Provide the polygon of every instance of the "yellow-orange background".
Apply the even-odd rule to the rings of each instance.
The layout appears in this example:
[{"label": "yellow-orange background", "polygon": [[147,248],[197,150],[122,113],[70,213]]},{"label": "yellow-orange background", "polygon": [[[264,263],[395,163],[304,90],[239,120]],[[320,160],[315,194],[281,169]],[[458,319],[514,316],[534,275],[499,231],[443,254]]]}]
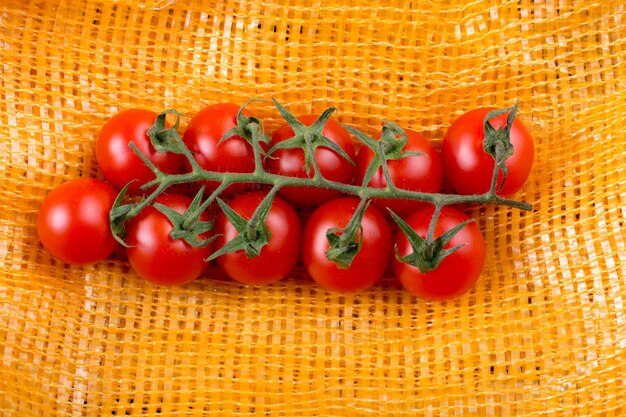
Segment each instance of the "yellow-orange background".
[{"label": "yellow-orange background", "polygon": [[[0,6],[0,409],[3,416],[130,416],[315,415],[324,416],[511,415],[619,416],[625,413],[626,297],[625,199],[626,25],[622,1],[396,1],[167,1],[4,0]],[[428,303],[412,298],[388,277],[372,290],[351,296],[322,292],[300,269],[278,285],[248,289],[227,280],[214,269],[196,283],[180,288],[158,288],[142,282],[119,257],[88,267],[70,267],[54,260],[39,245],[34,225],[38,206],[46,193],[69,178],[98,176],[93,147],[100,125],[118,110],[135,106],[159,110],[175,107],[189,116],[208,103],[274,96],[295,113],[318,112],[329,106],[339,107],[338,119],[373,134],[385,118],[422,132],[438,145],[448,125],[461,113],[480,105],[508,106],[519,98],[521,116],[536,140],[536,158],[531,178],[518,197],[534,204],[533,213],[489,207],[472,210],[487,240],[487,266],[475,290],[455,302]],[[251,109],[265,120],[270,133],[279,124],[278,115],[269,103],[256,103]]]}]

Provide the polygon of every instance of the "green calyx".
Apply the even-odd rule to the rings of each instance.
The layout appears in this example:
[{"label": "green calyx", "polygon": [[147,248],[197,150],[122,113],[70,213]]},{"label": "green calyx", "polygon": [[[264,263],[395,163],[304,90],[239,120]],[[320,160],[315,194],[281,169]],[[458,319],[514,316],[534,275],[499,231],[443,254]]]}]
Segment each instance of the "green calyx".
[{"label": "green calyx", "polygon": [[204,187],[202,187],[196,195],[185,212],[181,214],[173,209],[161,203],[154,203],[153,206],[160,212],[167,217],[173,226],[173,230],[169,233],[172,239],[182,239],[188,244],[194,247],[203,247],[211,243],[216,237],[215,235],[205,239],[200,239],[200,235],[212,230],[213,226],[213,222],[200,220],[200,217],[204,210],[202,202],[202,197],[204,193]]},{"label": "green calyx", "polygon": [[[490,111],[484,119],[484,133],[483,150],[494,158],[495,163],[494,172],[494,177],[497,178],[497,173],[501,170],[503,174],[503,178],[502,182],[498,188],[499,191],[503,186],[506,180],[508,173],[508,169],[505,163],[506,159],[513,155],[514,149],[510,139],[510,133],[516,113],[518,109],[518,102],[510,108],[501,109]],[[490,120],[508,112],[506,127],[499,126],[495,128],[491,125]],[[492,191],[494,191],[496,185],[494,181],[492,185]]]},{"label": "green calyx", "polygon": [[408,151],[404,151],[405,146],[408,144],[408,136],[405,130],[396,124],[389,121],[384,121],[381,136],[379,143],[379,147],[387,160],[398,160],[412,156],[422,156],[422,153]]},{"label": "green calyx", "polygon": [[[315,122],[308,126],[301,122],[291,113],[276,100],[272,99],[274,103],[284,120],[290,125],[294,132],[294,136],[287,140],[276,143],[268,152],[270,156],[279,149],[302,149],[304,153],[305,167],[308,176],[316,178],[322,176],[314,156],[315,150],[319,147],[324,147],[332,150],[353,165],[355,164],[346,152],[338,145],[323,135],[323,131],[326,124],[329,119],[336,110],[335,108],[330,108],[324,111]],[[310,174],[313,167],[313,175]]]},{"label": "green calyx", "polygon": [[243,217],[222,200],[218,198],[217,201],[222,211],[226,217],[239,233],[233,239],[226,243],[209,257],[207,261],[214,259],[224,254],[235,252],[241,250],[245,252],[247,257],[251,258],[259,255],[263,247],[268,244],[271,238],[271,232],[266,223],[274,197],[279,188],[276,187],[265,196],[249,220]]},{"label": "green calyx", "polygon": [[[264,133],[261,120],[252,116],[247,116],[242,112],[250,103],[262,101],[258,99],[252,99],[240,107],[236,117],[237,125],[229,130],[223,135],[218,144],[220,144],[229,139],[235,137],[240,137],[247,141],[250,145],[254,147],[256,143],[264,143],[269,145],[270,141],[269,137]],[[259,151],[263,156],[265,154],[264,150],[260,147]]]},{"label": "green calyx", "polygon": [[463,245],[459,245],[448,249],[444,249],[454,236],[473,220],[468,220],[452,228],[442,235],[435,239],[433,235],[433,230],[439,215],[439,210],[436,208],[426,240],[417,233],[403,220],[392,211],[388,210],[393,219],[407,238],[412,248],[413,252],[405,256],[400,255],[397,247],[395,248],[396,254],[396,258],[401,262],[417,267],[423,273],[429,272],[437,268],[445,258],[463,247]]},{"label": "green calyx", "polygon": [[367,199],[362,199],[349,222],[344,228],[332,228],[327,231],[326,236],[330,247],[325,253],[328,259],[333,262],[341,269],[348,269],[361,248],[363,240],[362,219],[370,203]]},{"label": "green calyx", "polygon": [[374,139],[357,130],[350,126],[341,125],[357,138],[374,153],[374,157],[366,170],[362,183],[363,186],[367,186],[378,170],[382,168],[385,179],[390,189],[395,188],[388,169],[387,161],[394,160],[399,160],[407,157],[418,156],[422,156],[422,153],[403,150],[408,143],[408,136],[405,130],[399,126],[389,121],[385,121],[382,131],[380,140]]},{"label": "green calyx", "polygon": [[[180,123],[180,113],[174,109],[170,109],[163,112],[158,115],[153,125],[145,132],[150,139],[152,145],[157,152],[169,152],[179,154],[185,154],[185,147],[177,131]],[[172,114],[176,116],[176,121],[172,127],[166,127],[166,118],[168,114]]]}]

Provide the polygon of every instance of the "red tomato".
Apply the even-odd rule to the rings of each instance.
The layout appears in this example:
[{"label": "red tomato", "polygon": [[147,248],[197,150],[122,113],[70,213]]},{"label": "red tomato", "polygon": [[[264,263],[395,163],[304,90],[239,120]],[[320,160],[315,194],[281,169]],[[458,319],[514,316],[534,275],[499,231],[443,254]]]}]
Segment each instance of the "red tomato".
[{"label": "red tomato", "polygon": [[148,110],[140,109],[129,109],[120,112],[115,115],[104,124],[96,144],[96,158],[104,176],[116,189],[121,190],[130,180],[136,180],[129,187],[127,192],[131,195],[141,195],[149,192],[151,190],[140,190],[139,187],[155,178],[154,174],[128,145],[131,141],[161,171],[171,174],[177,174],[183,171],[185,156],[167,152],[157,152],[152,145],[146,133],[158,117],[156,113]]},{"label": "red tomato", "polygon": [[383,276],[387,269],[392,251],[392,238],[390,228],[383,214],[375,207],[370,205],[364,214],[362,221],[362,233],[363,239],[361,249],[347,269],[342,269],[327,258],[325,252],[329,249],[329,245],[326,234],[329,229],[336,228],[344,228],[348,223],[359,205],[359,199],[355,197],[345,197],[330,201],[317,208],[308,220],[304,228],[302,256],[303,263],[310,276],[322,287],[331,291],[346,292],[362,291],[371,287]]},{"label": "red tomato", "polygon": [[[126,243],[131,246],[126,249],[126,254],[131,265],[138,274],[151,283],[163,285],[181,285],[189,282],[199,277],[208,264],[203,260],[209,257],[212,252],[211,244],[201,248],[197,248],[190,245],[182,239],[174,239],[170,236],[173,226],[170,220],[162,213],[152,206],[147,206],[135,217],[130,220],[127,226],[127,232]],[[192,201],[189,197],[177,194],[162,194],[154,200],[169,207],[182,214],[189,206]],[[199,240],[208,239],[212,233],[208,232],[199,236]],[[211,220],[205,212],[199,219],[205,221]]]},{"label": "red tomato", "polygon": [[[232,137],[218,145],[223,135],[237,125],[237,117],[240,107],[230,103],[217,103],[209,106],[199,111],[189,122],[183,136],[183,140],[200,166],[207,171],[223,172],[249,173],[254,171],[255,167],[253,148],[245,139],[239,136]],[[226,195],[231,195],[251,187],[251,184],[234,184],[225,189]],[[205,181],[207,194],[217,189],[218,183],[213,181]],[[243,110],[243,115],[250,117],[248,110]],[[186,160],[187,168],[191,169],[190,164]]]},{"label": "red tomato", "polygon": [[[444,174],[452,187],[458,193],[467,195],[480,194],[489,191],[495,162],[493,158],[483,150],[484,130],[484,118],[494,108],[477,108],[462,115],[452,123],[445,136],[442,145],[442,157],[444,169]],[[509,196],[521,189],[528,177],[532,166],[534,155],[534,146],[533,141],[526,127],[519,119],[515,118],[510,133],[510,139],[515,151],[505,162],[508,169],[508,174],[503,187],[497,194],[504,196]],[[507,125],[507,113],[490,120],[490,124],[496,129]],[[501,171],[498,175],[498,188],[502,183],[503,175]]]},{"label": "red tomato", "polygon": [[[483,268],[485,257],[485,245],[483,237],[476,223],[472,222],[463,227],[443,248],[448,249],[463,244],[462,248],[446,257],[435,270],[425,273],[421,272],[417,267],[401,262],[395,258],[392,262],[393,271],[404,287],[415,296],[428,300],[444,300],[456,298],[473,288]],[[435,227],[434,236],[436,238],[458,225],[469,219],[467,215],[455,209],[448,207],[443,207]],[[431,206],[419,210],[408,217],[406,221],[422,238],[426,238],[428,230],[435,208]],[[404,234],[398,231],[395,240],[395,245],[400,255],[405,256],[413,251],[409,242]]]},{"label": "red tomato", "polygon": [[[261,285],[276,282],[287,276],[296,264],[299,258],[301,239],[301,226],[299,218],[293,208],[279,197],[274,197],[266,222],[271,234],[269,243],[261,249],[259,256],[251,258],[247,257],[245,251],[241,250],[225,254],[217,258],[218,264],[232,279],[245,284],[254,285]],[[266,194],[262,192],[250,192],[238,196],[229,202],[229,206],[242,217],[249,220]],[[215,232],[218,236],[216,240],[216,247],[221,247],[236,237],[237,231],[223,213],[217,217]]]},{"label": "red tomato", "polygon": [[117,245],[110,231],[109,224],[109,212],[117,196],[116,191],[108,184],[99,180],[86,178],[71,180],[54,189],[44,200],[40,208],[37,219],[37,232],[44,247],[55,257],[64,262],[72,264],[87,264],[101,261],[112,254]]},{"label": "red tomato", "polygon": [[[417,132],[407,129],[408,142],[403,149],[403,152],[418,152],[424,154],[420,156],[410,156],[397,160],[388,160],[388,167],[392,181],[397,187],[406,190],[433,193],[440,192],[443,174],[441,160],[439,154],[426,138]],[[424,206],[426,203],[414,200],[388,199],[377,199],[372,202],[382,209],[389,208],[395,212],[398,216],[403,217]],[[357,157],[357,167],[356,174],[357,182],[361,185],[367,169],[375,155],[370,148],[363,146]],[[367,186],[377,188],[385,188],[387,185],[382,168],[379,168]]]},{"label": "red tomato", "polygon": [[[314,156],[319,166],[322,176],[328,180],[344,183],[351,183],[354,178],[355,167],[344,158],[331,149],[319,146],[314,152]],[[272,158],[267,159],[268,170],[272,173],[291,177],[308,178],[305,166],[304,151],[300,149],[280,149],[272,154]],[[304,187],[285,187],[279,191],[281,196],[294,205],[300,207],[318,206],[324,202],[342,196],[340,192],[333,190]],[[323,129],[322,134],[343,149],[353,162],[355,159],[355,152],[354,145],[347,131],[332,119],[329,119]],[[287,124],[283,124],[272,136],[271,146],[294,137],[294,130]],[[316,115],[305,115],[298,117],[299,121],[308,126],[318,119]],[[311,176],[314,169],[311,167]]]}]

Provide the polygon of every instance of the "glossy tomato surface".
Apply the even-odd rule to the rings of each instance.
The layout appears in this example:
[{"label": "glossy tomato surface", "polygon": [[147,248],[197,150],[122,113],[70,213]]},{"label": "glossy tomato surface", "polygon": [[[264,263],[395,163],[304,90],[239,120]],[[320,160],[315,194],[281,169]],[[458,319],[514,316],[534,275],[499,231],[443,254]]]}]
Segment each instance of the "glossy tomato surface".
[{"label": "glossy tomato surface", "polygon": [[[315,150],[314,155],[323,177],[329,180],[342,183],[353,183],[355,172],[355,166],[333,150],[320,146]],[[271,155],[272,157],[267,159],[268,170],[273,173],[285,176],[305,178],[313,175],[313,167],[308,174],[305,167],[304,151],[300,149],[279,149]],[[298,207],[308,207],[317,206],[328,200],[341,196],[340,192],[326,189],[298,187],[286,187],[280,190],[280,195],[289,202]],[[331,118],[327,122],[323,130],[322,134],[343,149],[353,162],[355,161],[355,148],[348,133],[344,128]],[[294,137],[294,130],[287,124],[283,124],[272,136],[271,146]],[[305,115],[298,117],[299,121],[308,126],[317,120],[317,115]]]},{"label": "glossy tomato surface", "polygon": [[151,170],[129,146],[131,142],[158,168],[162,171],[171,174],[177,174],[182,172],[184,168],[184,156],[173,153],[156,151],[146,133],[156,120],[157,114],[149,110],[141,109],[129,109],[117,113],[106,122],[102,128],[96,144],[96,156],[98,164],[104,176],[117,190],[121,190],[126,184],[133,180],[127,191],[131,195],[148,194],[150,190],[139,190],[142,185],[154,179],[155,175]]},{"label": "glossy tomato surface", "polygon": [[384,216],[375,206],[370,205],[364,215],[362,222],[362,247],[348,268],[344,269],[340,268],[326,257],[326,251],[330,248],[326,235],[328,230],[334,228],[343,228],[347,225],[359,204],[359,199],[354,197],[345,197],[326,202],[312,213],[304,228],[302,256],[303,263],[310,276],[321,286],[326,289],[339,292],[354,292],[368,289],[381,279],[388,267],[392,249],[392,237],[389,225]]},{"label": "glossy tomato surface", "polygon": [[[415,152],[423,155],[417,156],[409,156],[401,159],[388,161],[388,166],[391,179],[397,187],[405,190],[432,193],[437,193],[441,190],[443,175],[442,164],[440,155],[431,143],[419,133],[406,128],[408,142],[403,149],[403,152]],[[384,211],[388,207],[401,217],[405,217],[420,208],[425,207],[425,203],[415,200],[389,199],[375,199],[374,203]],[[375,155],[372,150],[365,146],[360,149],[357,158],[357,167],[356,176],[358,184],[362,184],[366,172]],[[382,168],[379,168],[369,182],[368,187],[385,188],[387,184]]]},{"label": "glossy tomato surface", "polygon": [[85,264],[94,263],[105,259],[112,254],[117,245],[110,231],[109,224],[109,212],[115,200],[117,193],[109,184],[96,179],[84,178],[71,180],[61,185],[50,192],[41,204],[37,218],[37,229],[38,235],[44,247],[56,258],[64,262],[72,264]]},{"label": "glossy tomato surface", "polygon": [[[493,108],[478,108],[464,114],[454,121],[447,131],[443,141],[441,150],[445,177],[453,189],[458,193],[466,195],[482,194],[489,191],[495,163],[493,158],[483,150],[484,132],[484,119]],[[519,118],[515,118],[510,133],[510,139],[514,149],[513,155],[508,158],[505,163],[508,169],[508,174],[503,186],[498,195],[509,196],[520,190],[528,178],[534,158],[534,143],[529,131]],[[507,114],[503,114],[490,120],[490,124],[496,129],[507,125]],[[498,175],[498,185],[502,184],[503,175],[501,171]]]},{"label": "glossy tomato surface", "polygon": [[[461,248],[444,259],[437,268],[429,272],[423,273],[417,267],[401,262],[397,259],[392,260],[392,267],[396,276],[407,290],[417,297],[428,300],[445,300],[457,298],[473,288],[480,275],[484,265],[485,255],[485,245],[483,237],[475,222],[471,222],[461,229],[443,249],[449,249],[462,244]],[[469,219],[467,215],[455,209],[448,207],[443,207],[435,227],[434,236],[436,238],[458,225]],[[422,238],[426,238],[434,210],[433,206],[418,210],[405,220]],[[410,254],[413,250],[407,238],[399,231],[395,238],[395,246],[401,257]]]},{"label": "glossy tomato surface", "polygon": [[[297,214],[291,206],[279,197],[275,197],[272,204],[266,221],[271,234],[269,243],[261,249],[259,256],[250,258],[241,250],[222,255],[217,258],[218,264],[232,279],[245,284],[256,285],[269,284],[283,279],[294,267],[299,260],[301,239],[301,224]],[[262,192],[250,192],[239,195],[229,202],[229,206],[245,219],[249,220],[266,194]],[[215,248],[219,248],[236,237],[237,230],[222,212],[217,218],[215,231],[218,236]]]},{"label": "glossy tomato surface", "polygon": [[[126,242],[130,247],[126,248],[126,253],[131,266],[138,274],[151,283],[162,285],[181,285],[197,279],[206,268],[207,264],[204,260],[209,257],[212,252],[212,245],[199,248],[194,247],[181,239],[174,239],[170,236],[173,226],[170,220],[162,213],[153,206],[148,206],[128,223]],[[184,213],[192,201],[189,197],[177,194],[162,194],[154,201],[167,206],[179,213]],[[208,232],[200,235],[200,239],[208,239],[212,233]],[[207,214],[203,214],[200,219],[206,221],[211,220]]]}]

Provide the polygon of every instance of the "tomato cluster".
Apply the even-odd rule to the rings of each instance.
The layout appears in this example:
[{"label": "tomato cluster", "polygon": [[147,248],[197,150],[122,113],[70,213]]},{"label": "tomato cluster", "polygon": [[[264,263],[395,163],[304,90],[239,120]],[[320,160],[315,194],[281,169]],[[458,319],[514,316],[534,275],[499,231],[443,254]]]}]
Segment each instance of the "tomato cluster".
[{"label": "tomato cluster", "polygon": [[[157,172],[177,176],[205,171],[224,173],[262,173],[273,178],[310,178],[320,176],[333,183],[388,190],[390,197],[363,199],[331,188],[289,185],[270,191],[256,182],[238,182],[220,190],[218,181],[198,180],[169,187],[128,219],[124,227],[125,254],[137,274],[157,285],[182,285],[201,276],[211,259],[216,258],[218,266],[232,279],[250,285],[268,284],[285,278],[300,261],[312,279],[325,289],[344,292],[361,291],[374,286],[387,271],[392,271],[406,289],[420,298],[442,300],[458,297],[473,287],[483,268],[486,247],[479,229],[464,213],[447,205],[439,206],[417,199],[393,197],[396,189],[420,193],[441,193],[444,178],[459,195],[488,193],[496,164],[484,148],[484,122],[490,109],[476,109],[461,116],[449,127],[440,152],[420,133],[390,125],[359,149],[351,137],[355,130],[341,125],[326,114],[291,117],[265,141],[250,141],[259,132],[242,122],[258,121],[247,110],[226,102],[207,106],[190,119],[180,141],[189,152],[160,150],[156,143],[177,129],[162,121],[162,130],[156,131],[158,114],[142,109],[125,110],[110,118],[102,128],[96,144],[96,157],[105,180],[80,179],[67,182],[51,192],[43,202],[37,220],[37,230],[44,247],[62,261],[74,264],[94,263],[109,257],[118,245],[110,229],[110,212],[120,209],[117,199],[139,200],[157,189]],[[514,119],[510,135],[514,151],[496,181],[503,196],[513,194],[523,186],[533,160],[533,141],[521,121]],[[495,128],[506,127],[509,121],[505,113],[487,121]],[[207,195],[213,198],[211,205],[200,203]],[[295,146],[299,137],[307,147]]]}]

